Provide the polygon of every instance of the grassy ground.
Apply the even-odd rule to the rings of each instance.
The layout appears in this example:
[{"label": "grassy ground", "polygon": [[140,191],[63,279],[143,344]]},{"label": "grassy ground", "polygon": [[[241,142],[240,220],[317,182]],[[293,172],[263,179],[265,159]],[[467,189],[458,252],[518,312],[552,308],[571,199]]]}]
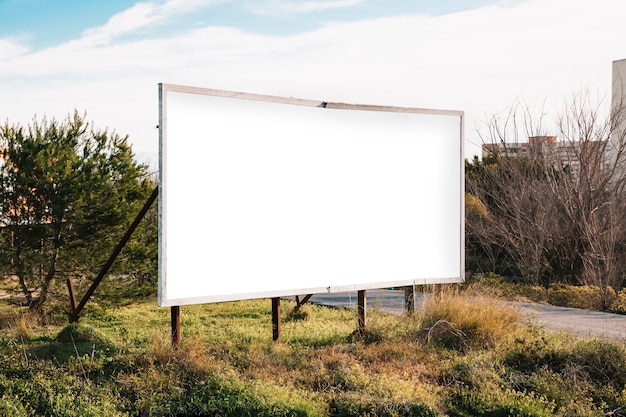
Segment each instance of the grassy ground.
[{"label": "grassy ground", "polygon": [[[16,305],[3,305],[0,311],[0,416],[213,416],[574,416],[626,415],[626,350],[621,344],[595,339],[578,339],[522,322],[518,312],[499,303],[497,298],[467,297],[450,287],[431,296],[425,310],[410,317],[395,317],[376,312],[369,314],[366,334],[355,335],[356,316],[354,311],[307,305],[298,311],[292,302],[283,301],[282,342],[271,341],[271,304],[269,299],[182,307],[181,316],[183,338],[180,350],[172,351],[169,338],[169,309],[158,308],[152,297],[146,298],[133,286],[108,284],[87,307],[79,324],[68,325],[62,307],[54,307],[44,326]],[[132,294],[133,302],[125,294]]]}]

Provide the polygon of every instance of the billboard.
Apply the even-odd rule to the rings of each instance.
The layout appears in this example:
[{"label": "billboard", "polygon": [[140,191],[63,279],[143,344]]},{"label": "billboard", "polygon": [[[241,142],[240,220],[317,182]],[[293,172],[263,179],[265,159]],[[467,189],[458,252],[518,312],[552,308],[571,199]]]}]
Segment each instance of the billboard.
[{"label": "billboard", "polygon": [[159,306],[171,306],[246,299],[349,291],[417,284],[462,282],[464,258],[463,112],[361,105],[277,97],[165,84],[159,84],[160,191],[159,196]]}]

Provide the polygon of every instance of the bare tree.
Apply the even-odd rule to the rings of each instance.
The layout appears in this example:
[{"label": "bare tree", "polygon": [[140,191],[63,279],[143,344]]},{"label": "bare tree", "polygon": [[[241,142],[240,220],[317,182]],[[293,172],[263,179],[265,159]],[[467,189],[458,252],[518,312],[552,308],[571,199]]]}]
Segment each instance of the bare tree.
[{"label": "bare tree", "polygon": [[621,129],[624,113],[621,104],[614,106],[608,117],[601,117],[599,107],[590,99],[589,94],[580,94],[574,98],[558,120],[559,134],[564,146],[559,147],[560,155],[554,155],[552,159],[561,161],[561,168],[567,168],[567,175],[548,177],[555,199],[560,203],[559,208],[563,220],[569,227],[569,237],[576,245],[570,245],[569,259],[579,258],[580,270],[576,277],[579,283],[598,286],[601,290],[603,306],[607,308],[612,300],[612,290],[619,290],[624,282],[624,251],[626,243],[626,230],[624,223],[626,219],[625,193],[626,181],[626,139]]},{"label": "bare tree", "polygon": [[[532,143],[523,142],[523,138],[546,136],[540,134],[542,119],[533,117],[528,108],[516,105],[507,112],[494,115],[487,124],[489,142],[483,138],[490,156],[484,166],[466,177],[467,191],[484,205],[488,213],[481,220],[482,233],[478,237],[484,248],[483,252],[495,252],[491,248],[494,244],[499,246],[504,257],[500,262],[501,271],[518,274],[529,282],[540,283],[548,274],[549,265],[546,259],[547,246],[551,244],[550,237],[555,211],[553,201],[549,197],[549,187],[545,180],[544,158],[540,148],[540,140]],[[469,235],[476,230],[476,219],[467,218]]]},{"label": "bare tree", "polygon": [[[536,117],[527,106],[515,105],[507,112],[493,116],[488,122],[486,132],[481,138],[492,157],[492,167],[479,170],[481,175],[466,175],[467,191],[485,206],[487,213],[480,219],[483,229],[488,218],[490,232],[481,231],[483,245],[491,244],[485,234],[500,240],[504,252],[526,280],[547,284],[553,279],[597,286],[602,289],[604,306],[608,307],[613,293],[611,289],[618,290],[624,282],[624,257],[626,249],[626,210],[624,190],[626,186],[626,139],[623,128],[624,114],[623,107],[614,105],[609,117],[601,117],[602,104],[595,104],[587,92],[575,96],[557,119],[554,129],[557,135],[549,137],[543,127],[544,115],[541,110]],[[474,233],[477,220],[468,217],[468,233]]]}]

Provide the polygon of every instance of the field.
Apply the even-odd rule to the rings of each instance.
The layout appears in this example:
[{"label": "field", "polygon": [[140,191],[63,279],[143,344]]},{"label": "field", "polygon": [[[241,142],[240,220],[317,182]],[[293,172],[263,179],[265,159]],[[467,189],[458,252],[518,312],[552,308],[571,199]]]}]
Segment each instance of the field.
[{"label": "field", "polygon": [[369,314],[367,332],[355,335],[356,317],[355,311],[308,305],[296,309],[295,303],[283,301],[282,342],[272,343],[270,299],[183,307],[181,311],[182,343],[179,350],[171,350],[169,309],[158,308],[154,299],[121,283],[110,282],[86,308],[80,322],[69,326],[62,302],[54,306],[45,321],[37,320],[22,308],[6,303],[2,305],[0,343],[0,415],[7,416],[354,416],[583,416],[626,415],[626,349],[618,343],[595,339],[576,339],[566,334],[550,332],[535,324],[523,322],[518,312],[493,298],[470,296],[449,287],[430,295],[426,309],[412,316],[396,317],[374,311]]}]

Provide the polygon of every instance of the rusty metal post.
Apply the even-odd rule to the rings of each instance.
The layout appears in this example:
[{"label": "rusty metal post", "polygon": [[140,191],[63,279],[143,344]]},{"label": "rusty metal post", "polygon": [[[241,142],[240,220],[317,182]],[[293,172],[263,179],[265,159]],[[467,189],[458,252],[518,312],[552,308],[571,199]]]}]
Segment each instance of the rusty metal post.
[{"label": "rusty metal post", "polygon": [[298,307],[303,305],[314,295],[312,294],[307,294],[301,299],[299,295],[296,295],[296,302]]},{"label": "rusty metal post", "polygon": [[172,348],[177,351],[180,346],[181,338],[180,315],[180,306],[171,306],[171,326]]},{"label": "rusty metal post", "polygon": [[279,341],[281,333],[280,318],[280,297],[273,297],[272,300],[272,327],[273,341]]},{"label": "rusty metal post", "polygon": [[75,292],[71,278],[67,278],[66,283],[68,288],[70,299],[70,303],[72,311],[72,314],[74,314],[76,310],[77,306],[76,298],[75,296]]},{"label": "rusty metal post", "polygon": [[404,287],[405,297],[405,312],[409,315],[415,314],[416,302],[415,286],[413,285],[412,285]]},{"label": "rusty metal post", "polygon": [[359,334],[364,334],[365,329],[366,325],[366,290],[359,290],[357,296],[357,300],[358,322],[358,326],[357,330]]}]

